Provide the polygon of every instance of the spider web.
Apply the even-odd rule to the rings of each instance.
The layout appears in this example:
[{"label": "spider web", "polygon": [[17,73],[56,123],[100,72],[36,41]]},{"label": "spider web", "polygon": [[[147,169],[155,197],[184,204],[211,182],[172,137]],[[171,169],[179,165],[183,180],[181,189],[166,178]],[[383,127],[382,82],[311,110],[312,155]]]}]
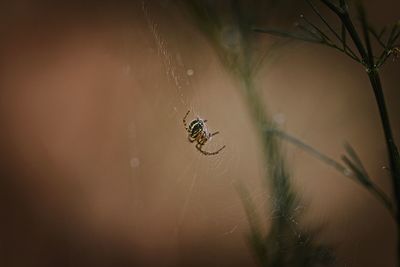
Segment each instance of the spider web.
[{"label": "spider web", "polygon": [[[156,23],[151,15],[149,6],[146,1],[142,1],[142,10],[145,17],[148,29],[152,36],[159,56],[164,68],[167,79],[172,84],[175,91],[176,101],[170,104],[173,111],[171,117],[177,121],[177,124],[182,124],[182,119],[187,110],[191,111],[188,120],[190,122],[190,118],[201,117],[201,101],[198,94],[201,88],[196,88],[196,72],[194,67],[185,67],[184,60],[178,50],[175,55],[170,51],[168,43],[161,33],[160,25]],[[199,153],[191,159],[191,163],[184,167],[177,177],[177,183],[178,183],[190,176],[190,181],[187,185],[187,190],[182,205],[177,224],[177,228],[181,227],[189,210],[194,208],[191,204],[192,198],[198,191],[196,188],[204,175],[214,177],[217,179],[224,176],[242,160],[241,155],[234,143],[229,143],[223,153],[210,157],[205,157]],[[237,210],[243,210],[242,203],[239,201],[234,204],[228,204],[221,207],[223,211],[220,216],[215,219],[230,222],[229,226],[221,233],[221,236],[229,235],[237,231],[239,225],[248,225],[248,220],[245,214],[241,214],[238,218]],[[249,192],[256,209],[262,212],[265,208],[270,206],[266,215],[268,221],[275,218],[277,209],[269,192],[266,192],[263,187],[256,188],[252,187]],[[294,216],[286,219],[293,223],[292,231],[295,236],[299,236],[297,218]],[[272,118],[279,124],[283,124],[285,119],[283,113],[278,113]],[[220,144],[214,144],[211,139],[207,144],[206,149],[212,151],[216,150]],[[224,143],[223,132],[218,137]],[[230,187],[238,181],[230,180]],[[298,206],[295,212],[299,211],[304,207]],[[188,140],[181,140],[189,146]],[[210,122],[213,119],[207,118]]]},{"label": "spider web", "polygon": [[[199,204],[198,196],[203,196],[204,184],[204,177],[211,178],[215,181],[221,180],[236,170],[242,161],[242,155],[239,148],[233,142],[228,143],[224,136],[224,131],[215,138],[219,141],[215,143],[211,139],[204,148],[208,151],[214,151],[224,143],[228,147],[221,153],[214,156],[208,157],[198,153],[188,159],[189,164],[184,165],[176,174],[176,185],[183,184],[186,189],[183,199],[180,205],[175,232],[178,234],[187,221],[189,214],[195,214],[200,217],[204,217],[212,221],[217,225],[222,223],[221,232],[217,234],[220,238],[226,238],[234,234],[239,235],[241,239],[248,230],[248,220],[243,210],[243,204],[233,186],[238,182],[233,178],[228,180],[228,184],[221,182],[214,182],[215,187],[229,187],[238,200],[232,203],[224,202],[216,208],[217,212],[211,213]],[[188,122],[204,113],[202,98],[198,95],[202,88],[198,88],[198,80],[203,78],[197,77],[196,68],[185,66],[185,59],[179,51],[175,52],[169,46],[167,39],[163,37],[162,30],[151,14],[150,7],[146,1],[142,1],[142,10],[150,33],[153,38],[154,44],[169,83],[175,92],[168,92],[175,95],[174,99],[168,103],[171,113],[167,117],[175,121],[173,125],[182,128],[182,139],[173,145],[179,150],[185,146],[191,146],[195,150],[194,145],[187,142],[187,137],[182,124],[182,120],[187,110],[191,111]],[[266,213],[266,220],[269,221],[275,218],[278,209],[270,195],[262,186],[250,186],[249,192],[256,209],[262,214]],[[301,236],[296,215],[286,219],[292,223],[291,230],[294,236]],[[279,124],[285,121],[284,114],[279,113],[272,118]],[[296,213],[301,211],[302,206],[297,206]],[[211,123],[213,118],[205,118]],[[253,180],[261,180],[259,176]],[[135,166],[135,160],[131,163]],[[246,176],[238,179],[246,179]]]},{"label": "spider web", "polygon": [[[191,146],[193,150],[196,150],[194,144],[190,144],[187,140],[187,134],[183,128],[182,121],[183,117],[188,110],[191,111],[187,119],[188,123],[194,118],[199,117],[208,120],[207,126],[210,132],[219,130],[214,123],[212,129],[208,123],[212,124],[212,118],[203,118],[201,115],[204,110],[201,105],[202,102],[198,92],[202,90],[196,86],[198,77],[194,67],[185,65],[185,60],[179,52],[172,52],[167,41],[163,36],[160,26],[151,15],[150,6],[146,1],[142,1],[142,10],[145,17],[148,29],[153,37],[154,43],[159,57],[162,62],[168,82],[173,85],[175,97],[175,101],[170,103],[172,111],[170,117],[176,121],[176,125],[182,128],[182,137],[181,144],[176,144],[177,147],[186,146]],[[185,180],[190,180],[185,184],[187,188],[177,221],[177,228],[181,227],[184,223],[189,210],[196,208],[191,203],[194,196],[199,193],[198,185],[204,176],[211,177],[217,179],[226,175],[233,164],[237,164],[240,159],[240,154],[235,152],[235,148],[234,144],[229,143],[225,149],[219,154],[211,156],[205,156],[196,151],[194,156],[190,158],[190,163],[183,167],[177,175],[176,182],[178,184]],[[213,139],[208,141],[204,148],[207,151],[215,151],[223,145],[220,144],[225,144],[224,133],[222,132]],[[238,225],[231,221],[231,224],[221,235],[228,235],[236,231]],[[246,217],[242,215],[241,220],[244,224]],[[230,207],[236,211],[238,205]],[[208,216],[206,210],[203,215]],[[225,221],[227,215],[223,215]],[[199,212],[202,208],[197,208]]]}]

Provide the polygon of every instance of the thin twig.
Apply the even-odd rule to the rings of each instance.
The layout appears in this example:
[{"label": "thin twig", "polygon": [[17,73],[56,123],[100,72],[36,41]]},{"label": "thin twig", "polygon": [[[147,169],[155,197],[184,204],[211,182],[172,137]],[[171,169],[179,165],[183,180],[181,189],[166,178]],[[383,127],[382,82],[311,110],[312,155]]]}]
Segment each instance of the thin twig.
[{"label": "thin twig", "polygon": [[357,167],[361,170],[364,175],[368,177],[367,172],[364,166],[363,165],[361,160],[353,148],[349,143],[345,143],[344,146],[345,149],[347,153],[357,165]]},{"label": "thin twig", "polygon": [[381,31],[378,36],[378,39],[381,40],[382,36],[383,36],[387,29],[386,25]]},{"label": "thin twig", "polygon": [[334,168],[344,175],[348,175],[349,171],[341,164],[329,157],[320,152],[316,149],[309,145],[303,142],[299,139],[275,128],[266,128],[265,131],[273,134],[297,146],[311,155],[317,158],[326,164]]},{"label": "thin twig", "polygon": [[347,34],[345,26],[342,22],[341,24],[342,25],[341,32],[341,37],[343,46],[343,50],[347,51],[346,50],[346,45],[347,45],[346,43],[347,39],[346,41]]},{"label": "thin twig", "polygon": [[389,47],[390,48],[393,44],[398,36],[396,37],[395,37],[397,33],[396,32],[396,31],[398,27],[398,23],[397,23],[393,25],[392,29],[387,41],[386,47]]},{"label": "thin twig", "polygon": [[382,46],[382,48],[386,48],[386,46],[382,40],[381,39],[381,34],[378,35],[376,31],[370,26],[368,28],[371,33],[375,38],[377,40],[378,44]]},{"label": "thin twig", "polygon": [[287,32],[274,29],[269,29],[253,28],[253,29],[255,32],[266,33],[278,36],[287,38],[291,38],[300,40],[313,43],[321,43],[321,39],[317,39],[311,38],[307,36],[301,35],[294,33]]},{"label": "thin twig", "polygon": [[358,4],[358,11],[361,19],[361,23],[363,31],[365,43],[367,49],[368,57],[367,56],[369,66],[375,66],[374,57],[371,43],[369,33],[370,33],[368,29],[368,23],[366,17],[365,10],[363,6],[364,5]]},{"label": "thin twig", "polygon": [[301,24],[297,24],[296,26],[305,32],[309,34],[317,40],[321,41],[319,42],[321,43],[325,43],[326,41],[324,37],[320,35],[318,35],[318,33],[312,30]]},{"label": "thin twig", "polygon": [[[371,192],[388,210],[393,218],[397,221],[397,217],[392,203],[390,199],[385,192],[384,192],[371,181],[364,170],[360,170],[352,161],[345,156],[343,158],[344,162],[349,166],[351,170],[347,168],[342,164],[335,160],[327,156],[311,146],[305,143],[299,139],[280,130],[275,128],[266,128],[265,131],[270,134],[273,134],[279,137],[300,148],[304,151],[308,153],[312,156],[316,158],[335,169],[345,176],[349,177],[353,180],[363,184],[367,190]],[[362,165],[361,162],[356,165]],[[357,160],[358,162],[358,158],[356,155]]]},{"label": "thin twig", "polygon": [[340,7],[335,4],[329,0],[319,0],[322,2],[335,13],[340,16],[340,15],[344,14],[345,11]]},{"label": "thin twig", "polygon": [[330,47],[338,50],[344,53],[351,58],[357,62],[361,64],[363,64],[361,60],[357,57],[356,57],[351,54],[350,54],[348,50],[345,50],[341,48],[334,44],[324,43],[322,43]]},{"label": "thin twig", "polygon": [[376,62],[377,62],[376,65],[376,69],[380,69],[380,68],[387,60],[391,54],[392,53],[391,49],[385,48],[385,49],[381,54]]},{"label": "thin twig", "polygon": [[322,15],[316,7],[312,2],[311,0],[306,0],[306,1],[312,9],[314,12],[323,22],[328,28],[335,36],[337,38],[340,40],[340,36],[338,34],[330,25]]},{"label": "thin twig", "polygon": [[325,39],[331,42],[332,44],[332,40],[321,30],[312,23],[303,15],[302,15],[299,17],[315,30]]},{"label": "thin twig", "polygon": [[355,53],[343,40],[339,35],[327,21],[319,11],[316,6],[315,6],[311,0],[305,0],[314,12],[321,20],[327,27],[338,40],[346,47],[345,52],[347,49],[348,53],[345,54],[351,53],[349,54],[353,55],[351,57],[354,59],[358,59],[355,61],[361,62],[361,60],[357,57]]},{"label": "thin twig", "polygon": [[393,39],[392,44],[393,45],[397,40],[400,36],[400,29]]},{"label": "thin twig", "polygon": [[345,12],[349,11],[348,10],[348,6],[346,0],[340,0],[340,6],[344,11]]}]

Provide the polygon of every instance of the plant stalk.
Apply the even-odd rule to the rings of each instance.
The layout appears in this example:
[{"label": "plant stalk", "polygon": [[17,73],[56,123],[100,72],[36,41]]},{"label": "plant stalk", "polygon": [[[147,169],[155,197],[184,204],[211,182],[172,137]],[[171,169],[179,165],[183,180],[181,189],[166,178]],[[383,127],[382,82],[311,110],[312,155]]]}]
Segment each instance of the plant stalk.
[{"label": "plant stalk", "polygon": [[394,140],[383,90],[377,66],[375,64],[370,41],[369,39],[368,26],[364,9],[360,5],[359,12],[361,17],[367,49],[365,49],[359,36],[349,16],[348,11],[340,15],[341,20],[346,26],[350,35],[352,38],[363,60],[363,62],[366,66],[368,75],[375,97],[378,108],[386,143],[387,148],[392,181],[392,185],[394,194],[394,199],[395,203],[394,208],[396,211],[395,217],[397,226],[397,263],[400,267],[400,160],[399,153]]},{"label": "plant stalk", "polygon": [[392,185],[394,193],[394,199],[396,204],[394,208],[396,209],[397,238],[397,256],[398,266],[400,266],[400,216],[399,218],[400,210],[400,160],[399,153],[394,140],[391,127],[388,113],[385,100],[379,73],[376,69],[374,69],[368,73],[371,85],[372,85],[378,107],[382,125],[384,131],[385,139],[388,151],[390,168],[392,179]]},{"label": "plant stalk", "polygon": [[[397,222],[400,227],[400,219],[399,215],[400,205],[400,166],[399,162],[400,158],[393,136],[386,104],[382,86],[378,70],[374,63],[374,61],[367,30],[367,23],[362,9],[361,8],[362,22],[366,39],[366,44],[368,48],[368,53],[365,48],[357,31],[348,13],[349,12],[338,13],[338,15],[347,29],[366,67],[369,79],[375,96],[384,133],[386,144],[388,151],[390,168],[392,175],[392,181],[396,205],[397,215],[396,213]],[[399,246],[400,244],[400,238],[399,240]]]}]

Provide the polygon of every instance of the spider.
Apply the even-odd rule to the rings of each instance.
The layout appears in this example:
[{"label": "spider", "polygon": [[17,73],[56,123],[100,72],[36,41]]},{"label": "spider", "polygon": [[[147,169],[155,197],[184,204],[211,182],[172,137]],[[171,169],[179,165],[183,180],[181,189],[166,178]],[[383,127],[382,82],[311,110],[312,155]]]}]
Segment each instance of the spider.
[{"label": "spider", "polygon": [[216,155],[226,147],[225,145],[221,147],[221,148],[214,152],[212,152],[204,151],[202,148],[208,140],[209,140],[214,136],[218,134],[219,132],[210,133],[207,128],[206,124],[207,120],[203,120],[197,117],[196,119],[190,122],[189,127],[186,120],[190,112],[190,109],[186,114],[183,119],[183,122],[184,126],[188,133],[188,138],[191,143],[196,142],[197,142],[196,147],[198,151],[205,155]]}]

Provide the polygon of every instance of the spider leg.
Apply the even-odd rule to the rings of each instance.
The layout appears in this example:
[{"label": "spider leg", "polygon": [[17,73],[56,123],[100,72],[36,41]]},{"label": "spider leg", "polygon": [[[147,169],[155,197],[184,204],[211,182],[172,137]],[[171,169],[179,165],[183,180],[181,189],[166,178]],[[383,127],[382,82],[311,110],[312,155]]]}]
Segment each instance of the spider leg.
[{"label": "spider leg", "polygon": [[210,136],[211,137],[220,133],[218,130],[217,132],[211,133]]},{"label": "spider leg", "polygon": [[192,143],[196,141],[197,140],[190,137],[192,136],[188,135],[188,139],[190,143]]},{"label": "spider leg", "polygon": [[221,148],[214,152],[210,152],[202,150],[202,146],[204,145],[198,144],[196,146],[197,150],[198,150],[203,154],[207,156],[211,155],[215,155],[219,153],[221,151],[226,147],[225,145],[221,147]]},{"label": "spider leg", "polygon": [[188,130],[187,124],[186,120],[190,112],[190,110],[188,110],[183,119],[183,123],[186,130]]}]

